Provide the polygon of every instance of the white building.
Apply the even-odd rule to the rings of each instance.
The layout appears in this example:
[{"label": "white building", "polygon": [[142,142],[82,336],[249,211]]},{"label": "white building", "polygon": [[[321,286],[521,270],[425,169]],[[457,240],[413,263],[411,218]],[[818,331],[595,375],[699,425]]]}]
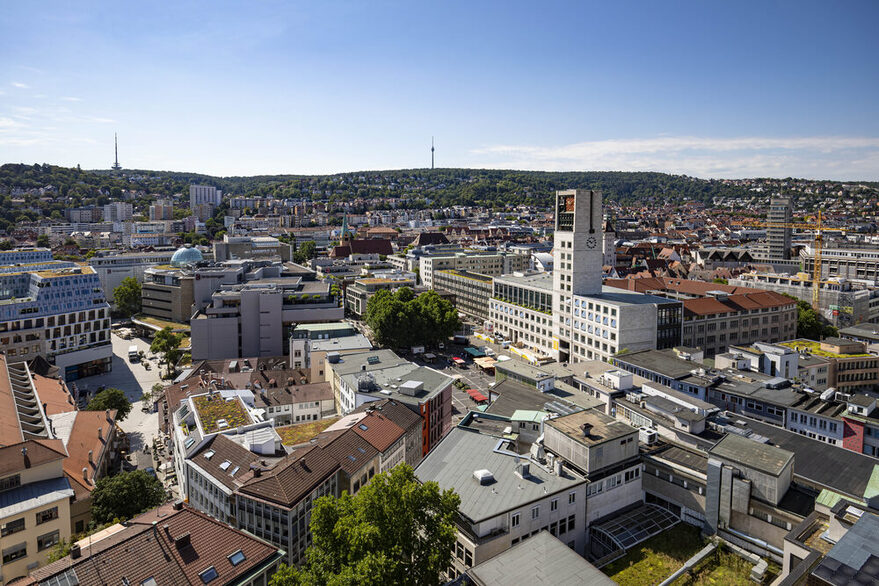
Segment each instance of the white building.
[{"label": "white building", "polygon": [[130,220],[133,215],[133,208],[132,204],[124,202],[112,202],[103,206],[103,218],[104,222],[120,222]]}]

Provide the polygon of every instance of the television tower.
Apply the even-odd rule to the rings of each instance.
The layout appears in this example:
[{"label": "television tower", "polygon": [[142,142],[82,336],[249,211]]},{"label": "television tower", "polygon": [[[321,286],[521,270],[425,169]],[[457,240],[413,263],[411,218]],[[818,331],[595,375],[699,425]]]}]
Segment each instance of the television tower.
[{"label": "television tower", "polygon": [[432,137],[431,140],[431,168],[433,171],[434,167],[434,154],[435,150],[434,145],[434,137]]},{"label": "television tower", "polygon": [[117,171],[122,170],[118,160],[118,136],[115,132],[114,134],[115,156],[115,161],[112,166],[112,170]]}]

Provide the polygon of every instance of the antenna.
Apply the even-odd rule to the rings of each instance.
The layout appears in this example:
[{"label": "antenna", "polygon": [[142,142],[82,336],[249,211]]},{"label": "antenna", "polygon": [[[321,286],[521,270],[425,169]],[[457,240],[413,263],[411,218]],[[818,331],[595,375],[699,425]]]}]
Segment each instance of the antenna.
[{"label": "antenna", "polygon": [[435,150],[434,143],[434,138],[432,135],[431,140],[431,170],[435,169],[434,168],[434,154]]},{"label": "antenna", "polygon": [[118,160],[118,136],[115,132],[114,135],[115,160],[112,166],[112,170],[117,171],[122,170]]}]

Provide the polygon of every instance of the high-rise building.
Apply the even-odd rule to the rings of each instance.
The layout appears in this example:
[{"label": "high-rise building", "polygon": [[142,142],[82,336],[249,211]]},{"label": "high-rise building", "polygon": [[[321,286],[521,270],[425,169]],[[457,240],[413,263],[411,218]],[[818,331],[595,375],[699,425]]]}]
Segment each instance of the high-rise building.
[{"label": "high-rise building", "polygon": [[173,220],[173,204],[171,200],[159,199],[154,202],[149,208],[149,221]]},{"label": "high-rise building", "polygon": [[133,213],[133,207],[131,203],[121,202],[111,202],[111,203],[103,206],[103,220],[106,222],[119,222],[132,219]]},{"label": "high-rise building", "polygon": [[213,210],[222,202],[222,191],[212,186],[196,185],[190,185],[190,207],[193,213],[201,220],[205,220],[213,214]]},{"label": "high-rise building", "polygon": [[770,225],[767,229],[768,253],[768,258],[774,260],[790,260],[791,238],[792,231],[790,227],[776,226],[772,224],[790,223],[792,220],[792,201],[790,197],[784,196],[776,196],[771,199],[768,221]]},{"label": "high-rise building", "polygon": [[552,356],[560,361],[609,360],[618,353],[680,344],[683,319],[682,302],[644,294],[622,294],[618,289],[603,286],[604,240],[602,205],[602,193],[590,190],[569,190],[557,192],[552,287]]}]

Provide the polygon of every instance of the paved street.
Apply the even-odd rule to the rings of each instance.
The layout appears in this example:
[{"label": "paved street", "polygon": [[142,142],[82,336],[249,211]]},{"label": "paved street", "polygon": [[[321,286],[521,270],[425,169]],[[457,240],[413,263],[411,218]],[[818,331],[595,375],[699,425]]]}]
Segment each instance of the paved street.
[{"label": "paved street", "polygon": [[[80,391],[94,394],[100,386],[120,388],[133,403],[131,413],[119,425],[129,436],[131,443],[131,451],[149,457],[141,451],[145,442],[149,446],[158,433],[158,416],[155,412],[143,413],[140,399],[144,391],[150,390],[154,384],[161,382],[158,361],[154,359],[150,360],[149,343],[139,338],[123,339],[113,334],[111,338],[114,353],[111,373],[79,379],[76,384]],[[150,364],[150,370],[146,370],[141,362],[128,363],[128,349],[133,344],[145,352],[146,358]]]}]

